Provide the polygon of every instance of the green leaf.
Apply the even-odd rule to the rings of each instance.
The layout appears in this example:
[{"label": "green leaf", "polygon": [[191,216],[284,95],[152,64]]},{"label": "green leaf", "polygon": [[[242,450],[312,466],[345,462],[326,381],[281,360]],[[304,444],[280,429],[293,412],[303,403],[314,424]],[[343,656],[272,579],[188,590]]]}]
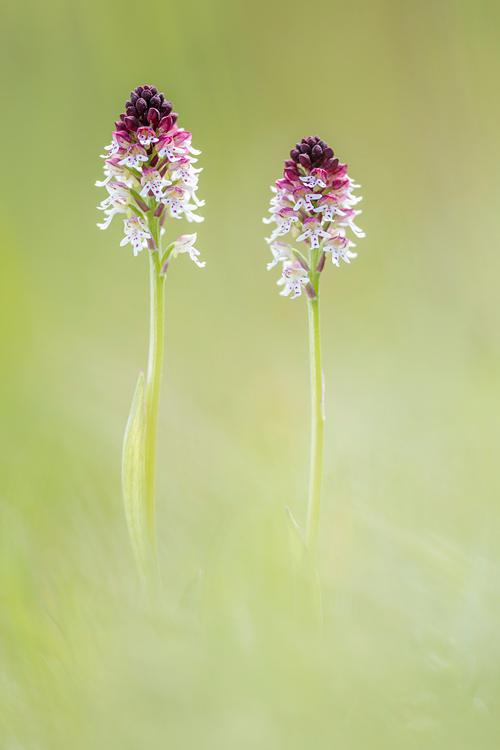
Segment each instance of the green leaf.
[{"label": "green leaf", "polygon": [[144,585],[148,588],[155,570],[154,557],[150,542],[148,531],[146,508],[145,465],[146,411],[145,395],[146,391],[143,371],[141,371],[135,392],[128,420],[124,438],[122,465],[122,486],[127,524],[136,562]]}]

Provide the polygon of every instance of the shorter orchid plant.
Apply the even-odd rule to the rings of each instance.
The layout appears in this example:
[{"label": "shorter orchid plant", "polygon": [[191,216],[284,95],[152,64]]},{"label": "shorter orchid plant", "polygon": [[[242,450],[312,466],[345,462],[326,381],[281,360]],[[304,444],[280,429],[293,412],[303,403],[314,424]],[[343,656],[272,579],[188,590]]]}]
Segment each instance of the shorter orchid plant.
[{"label": "shorter orchid plant", "polygon": [[[339,267],[340,258],[347,263],[357,255],[350,249],[356,246],[347,235],[349,229],[358,237],[364,237],[364,233],[353,223],[360,212],[355,207],[362,198],[353,196],[353,189],[357,187],[347,175],[347,165],[340,163],[329,146],[317,136],[310,136],[295,145],[285,163],[284,175],[271,188],[275,195],[271,200],[270,216],[262,221],[276,225],[267,241],[273,254],[268,270],[282,262],[282,274],[277,284],[284,287],[279,294],[295,299],[304,292],[308,301],[310,352],[312,416],[311,458],[306,543],[313,559],[315,555],[319,524],[322,472],[324,410],[324,384],[321,363],[319,296],[321,276],[327,256],[331,256],[333,264]],[[303,252],[280,238],[289,234],[297,243],[302,241],[307,249]]]},{"label": "shorter orchid plant", "polygon": [[149,250],[151,291],[149,360],[146,381],[140,373],[125,435],[122,471],[123,492],[128,526],[137,564],[144,584],[150,593],[159,591],[160,579],[157,552],[155,512],[155,471],[157,426],[163,357],[165,316],[164,283],[170,260],[185,252],[199,267],[206,265],[199,260],[199,251],[195,249],[196,233],[183,235],[163,249],[162,244],[167,216],[176,220],[185,217],[188,222],[200,222],[204,219],[194,212],[205,203],[196,197],[199,170],[193,166],[199,153],[191,146],[192,134],[177,125],[178,115],[172,111],[172,104],[153,86],[137,86],[126,103],[126,112],[116,121],[111,143],[106,149],[104,169],[105,179],[95,184],[106,188],[108,195],[99,206],[106,218],[97,226],[106,230],[116,214],[124,215],[124,236],[120,246],[131,244],[135,257],[144,249]]}]

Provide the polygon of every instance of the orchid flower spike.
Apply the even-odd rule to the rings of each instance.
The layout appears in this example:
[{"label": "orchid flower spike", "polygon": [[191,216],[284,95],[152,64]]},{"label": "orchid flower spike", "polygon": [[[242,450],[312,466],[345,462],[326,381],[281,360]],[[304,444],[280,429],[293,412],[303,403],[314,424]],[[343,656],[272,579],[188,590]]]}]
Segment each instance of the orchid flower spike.
[{"label": "orchid flower spike", "polygon": [[[124,226],[125,236],[120,245],[132,244],[135,255],[147,246],[160,250],[159,241],[167,216],[178,219],[185,217],[190,222],[204,221],[195,211],[205,203],[196,197],[200,169],[194,169],[194,163],[198,160],[193,156],[200,153],[191,146],[191,133],[177,126],[178,115],[172,111],[172,105],[155,86],[138,86],[131,94],[125,106],[125,111],[116,122],[111,144],[105,148],[104,180],[96,182],[97,187],[106,187],[109,196],[99,206],[106,218],[97,226],[103,230],[109,226],[114,215],[119,213],[124,214]],[[196,251],[188,254],[200,265]]]},{"label": "orchid flower spike", "polygon": [[[292,299],[297,298],[303,290],[308,296],[315,295],[313,275],[320,274],[324,267],[326,255],[331,254],[333,264],[339,267],[339,258],[348,263],[358,255],[350,250],[356,245],[346,236],[349,229],[358,237],[366,236],[355,223],[355,218],[362,212],[354,208],[362,198],[353,196],[353,189],[357,187],[347,174],[347,165],[340,163],[327,143],[316,136],[305,137],[290,151],[290,159],[286,160],[283,178],[279,179],[271,189],[275,195],[271,199],[270,218],[264,218],[263,222],[276,225],[267,241],[273,254],[273,259],[268,265],[269,270],[279,262],[283,263],[282,276],[277,283],[285,286],[282,295],[293,291]],[[288,234],[298,242],[304,242],[308,252],[303,254],[281,238]]]}]

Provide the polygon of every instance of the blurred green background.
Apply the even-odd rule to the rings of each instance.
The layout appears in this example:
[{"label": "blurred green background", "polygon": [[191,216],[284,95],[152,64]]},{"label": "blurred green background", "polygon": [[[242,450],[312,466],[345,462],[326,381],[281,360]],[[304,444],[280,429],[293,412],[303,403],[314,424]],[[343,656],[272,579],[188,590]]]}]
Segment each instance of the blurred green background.
[{"label": "blurred green background", "polygon": [[[499,140],[500,6],[496,0],[374,0],[298,2],[203,0],[164,2],[29,0],[16,5],[3,3],[0,53],[3,84],[1,243],[1,605],[0,746],[8,750],[300,750],[416,748],[488,750],[500,744],[499,349]],[[137,376],[147,362],[148,259],[120,246],[120,218],[105,232],[98,231],[102,151],[131,88],[146,82],[165,92],[202,153],[199,197],[207,200],[197,245],[208,265],[202,272],[184,255],[172,264],[167,281],[166,358],[159,433],[158,524],[166,603],[163,613],[151,616],[141,598],[122,508],[120,474],[122,437]],[[366,239],[358,241],[359,259],[338,269],[328,264],[321,287],[327,418],[320,568],[325,625],[321,638],[294,589],[284,506],[303,524],[308,480],[309,412],[306,302],[280,299],[264,236],[270,189],[296,139],[317,133],[329,142],[362,188]],[[170,240],[192,227],[172,220],[166,227]]]}]

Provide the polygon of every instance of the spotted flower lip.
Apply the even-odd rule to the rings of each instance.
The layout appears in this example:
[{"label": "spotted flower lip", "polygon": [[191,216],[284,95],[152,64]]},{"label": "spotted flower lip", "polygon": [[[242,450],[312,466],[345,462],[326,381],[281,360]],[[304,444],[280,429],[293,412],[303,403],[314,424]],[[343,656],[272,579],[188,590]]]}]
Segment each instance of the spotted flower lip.
[{"label": "spotted flower lip", "polygon": [[327,252],[332,254],[332,260],[333,264],[339,267],[339,257],[346,262],[350,264],[350,259],[357,257],[357,253],[350,252],[350,247],[355,247],[355,245],[352,241],[341,234],[337,234],[326,241],[323,248],[325,253]]},{"label": "spotted flower lip", "polygon": [[120,243],[121,247],[130,242],[133,247],[135,257],[142,249],[143,245],[143,241],[152,238],[147,225],[144,220],[137,216],[133,216],[130,218],[124,220],[124,225],[125,237]]},{"label": "spotted flower lip", "polygon": [[164,196],[163,193],[164,187],[172,185],[171,181],[165,179],[157,169],[151,168],[144,169],[141,178],[142,189],[139,194],[143,197],[147,197],[153,195],[157,201],[161,201]]},{"label": "spotted flower lip", "polygon": [[126,155],[118,162],[120,165],[140,169],[142,165],[141,162],[148,162],[148,156],[143,146],[134,143],[128,147]]},{"label": "spotted flower lip", "polygon": [[303,186],[294,189],[293,194],[294,200],[296,200],[294,207],[294,211],[298,211],[299,209],[303,207],[305,211],[311,212],[315,210],[311,201],[320,198],[320,194],[312,192],[308,187]]},{"label": "spotted flower lip", "polygon": [[[357,256],[349,249],[355,245],[346,237],[346,231],[350,230],[358,237],[364,237],[364,232],[356,225],[355,220],[360,213],[355,207],[361,199],[353,194],[353,190],[358,187],[347,174],[347,165],[341,163],[330,146],[316,135],[303,138],[290,152],[290,158],[285,161],[283,175],[271,188],[274,194],[270,202],[270,217],[262,219],[266,223],[275,225],[267,241],[273,254],[273,259],[268,265],[268,270],[283,261],[283,275],[279,282],[289,293],[293,290],[292,298],[299,296],[303,288],[307,290],[306,281],[312,281],[312,273],[319,274],[323,271],[326,255],[331,253],[333,264],[339,266],[339,258],[348,263]],[[285,240],[288,233],[298,242],[304,242],[309,252],[309,262]],[[293,278],[295,286],[289,286]]]},{"label": "spotted flower lip", "polygon": [[300,176],[299,178],[303,184],[311,188],[318,186],[321,188],[325,188],[327,185],[327,175],[325,171],[321,169],[316,168],[311,171],[309,175],[304,176]]},{"label": "spotted flower lip", "polygon": [[277,226],[272,233],[269,239],[265,240],[269,243],[275,240],[278,236],[287,234],[290,230],[293,224],[299,221],[300,215],[289,206],[283,205],[277,211],[273,212],[273,216],[268,219],[262,219],[266,223],[270,223],[274,220],[277,224]]},{"label": "spotted flower lip", "polygon": [[276,284],[285,286],[280,293],[281,296],[288,296],[292,291],[293,293],[290,299],[294,299],[301,295],[304,286],[309,284],[309,276],[307,272],[298,261],[286,261],[283,263],[282,276]]},{"label": "spotted flower lip", "polygon": [[121,245],[132,244],[135,255],[150,242],[153,248],[158,234],[157,229],[151,230],[153,220],[158,220],[162,229],[167,217],[179,219],[184,217],[190,222],[200,222],[204,220],[196,211],[205,204],[196,195],[201,168],[195,169],[196,157],[200,152],[192,147],[192,134],[177,125],[178,117],[171,104],[155,86],[138,86],[131,94],[125,105],[125,111],[115,123],[111,144],[105,148],[104,179],[96,182],[97,187],[106,187],[109,196],[99,206],[106,218],[97,226],[102,229],[106,229],[115,215],[121,213],[126,215],[124,226],[125,236]]},{"label": "spotted flower lip", "polygon": [[324,229],[321,220],[315,217],[306,217],[302,224],[304,231],[297,239],[297,241],[308,240],[310,244],[311,248],[318,248],[320,244],[320,237],[329,238],[330,235]]},{"label": "spotted flower lip", "polygon": [[136,132],[137,138],[139,142],[142,146],[149,147],[153,143],[157,143],[159,139],[155,135],[154,129],[149,126],[143,126],[138,128]]},{"label": "spotted flower lip", "polygon": [[335,221],[335,215],[344,215],[344,213],[340,207],[340,200],[338,196],[330,193],[321,197],[317,205],[314,209],[315,212],[321,212],[324,214],[324,218],[328,221]]},{"label": "spotted flower lip", "polygon": [[175,218],[178,218],[182,212],[184,208],[186,192],[184,189],[178,186],[171,186],[165,190],[163,197],[161,198],[161,202],[170,209],[170,215]]}]

